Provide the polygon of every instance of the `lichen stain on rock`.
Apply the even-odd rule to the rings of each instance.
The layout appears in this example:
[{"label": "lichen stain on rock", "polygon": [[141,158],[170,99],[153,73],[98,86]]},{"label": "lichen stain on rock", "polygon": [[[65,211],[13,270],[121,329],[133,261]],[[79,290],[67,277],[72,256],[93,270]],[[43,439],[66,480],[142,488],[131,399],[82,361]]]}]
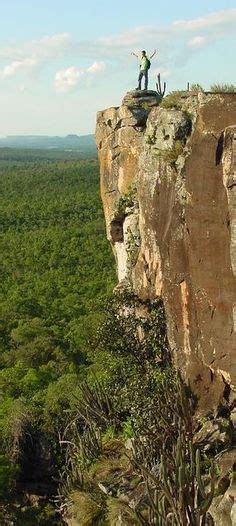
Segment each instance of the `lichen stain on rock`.
[{"label": "lichen stain on rock", "polygon": [[188,304],[189,300],[189,296],[186,281],[182,281],[180,285],[181,293],[182,306],[182,310],[183,324],[182,322],[183,330],[183,349],[187,357],[192,354],[191,353],[190,339],[189,330],[189,306]]},{"label": "lichen stain on rock", "polygon": [[[125,97],[121,108],[111,108],[99,113],[96,133],[101,172],[101,191],[106,221],[108,239],[112,242],[118,265],[119,279],[129,285],[141,298],[152,299],[162,295],[165,304],[169,341],[176,364],[198,398],[199,412],[216,411],[221,404],[225,405],[225,381],[229,382],[231,404],[235,398],[236,374],[236,216],[236,153],[235,149],[236,117],[236,94],[186,94],[182,97],[180,109],[163,108],[153,92],[142,95],[132,92]],[[134,187],[137,195],[135,234],[140,241],[135,248],[135,257],[129,256],[129,242],[124,240],[122,249],[111,237],[111,224],[117,217],[118,204]]]}]

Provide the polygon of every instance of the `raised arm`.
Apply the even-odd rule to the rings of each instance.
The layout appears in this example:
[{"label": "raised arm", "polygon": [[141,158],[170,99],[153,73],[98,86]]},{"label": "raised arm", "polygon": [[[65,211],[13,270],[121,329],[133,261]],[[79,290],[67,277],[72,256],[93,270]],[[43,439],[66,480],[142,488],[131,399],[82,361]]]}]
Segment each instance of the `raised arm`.
[{"label": "raised arm", "polygon": [[139,57],[136,53],[132,52],[131,51],[131,55],[135,56],[136,58],[140,58]]},{"label": "raised arm", "polygon": [[154,57],[157,52],[156,48],[150,57],[151,60],[153,57]]}]

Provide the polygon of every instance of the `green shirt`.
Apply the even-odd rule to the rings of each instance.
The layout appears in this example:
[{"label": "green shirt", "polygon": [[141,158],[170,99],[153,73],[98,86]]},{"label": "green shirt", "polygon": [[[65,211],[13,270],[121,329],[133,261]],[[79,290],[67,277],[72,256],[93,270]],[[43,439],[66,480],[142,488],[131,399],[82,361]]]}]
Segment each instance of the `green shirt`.
[{"label": "green shirt", "polygon": [[148,60],[147,56],[145,56],[141,58],[140,63],[140,69],[143,70],[147,70],[148,68]]}]

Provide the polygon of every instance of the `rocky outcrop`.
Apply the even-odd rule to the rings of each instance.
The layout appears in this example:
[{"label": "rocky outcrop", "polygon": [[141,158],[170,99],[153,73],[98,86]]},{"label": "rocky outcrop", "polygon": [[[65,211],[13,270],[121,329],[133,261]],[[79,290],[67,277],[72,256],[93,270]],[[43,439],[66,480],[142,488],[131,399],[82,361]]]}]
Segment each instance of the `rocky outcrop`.
[{"label": "rocky outcrop", "polygon": [[[101,173],[101,192],[106,220],[107,236],[112,246],[116,260],[119,287],[132,289],[141,299],[154,299],[161,296],[165,306],[169,342],[174,362],[198,401],[198,416],[208,416],[199,439],[206,451],[219,444],[222,452],[218,457],[223,476],[235,470],[236,456],[236,419],[235,415],[236,395],[236,94],[224,93],[177,93],[169,95],[161,102],[155,92],[128,92],[119,108],[110,108],[98,114],[96,134]],[[236,483],[234,480],[229,488],[214,500],[210,510],[215,524],[235,524]]]},{"label": "rocky outcrop", "polygon": [[119,284],[131,287],[142,298],[163,297],[166,311],[169,341],[176,364],[198,398],[198,412],[215,414],[224,408],[229,412],[235,400],[236,372],[236,128],[236,94],[187,93],[171,95],[161,104],[155,92],[130,92],[125,97],[121,106],[103,111],[98,114],[96,135],[101,169],[101,193],[104,206],[108,239],[111,243],[116,256]]}]

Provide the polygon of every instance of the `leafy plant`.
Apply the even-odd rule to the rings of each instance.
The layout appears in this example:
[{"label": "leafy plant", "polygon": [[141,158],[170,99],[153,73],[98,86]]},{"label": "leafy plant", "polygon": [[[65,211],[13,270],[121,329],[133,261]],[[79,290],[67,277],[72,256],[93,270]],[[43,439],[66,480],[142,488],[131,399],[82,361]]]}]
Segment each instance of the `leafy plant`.
[{"label": "leafy plant", "polygon": [[166,324],[162,300],[158,299],[153,301],[143,301],[131,292],[127,291],[123,293],[117,292],[106,306],[106,313],[103,324],[99,328],[93,344],[96,349],[103,351],[104,349],[111,354],[117,356],[134,356],[136,361],[143,364],[147,360],[157,362],[165,359],[169,356],[168,351],[168,344],[166,332]]},{"label": "leafy plant", "polygon": [[118,202],[116,216],[118,217],[131,212],[135,205],[137,205],[137,191],[135,188],[131,188],[128,192],[121,196]]}]

